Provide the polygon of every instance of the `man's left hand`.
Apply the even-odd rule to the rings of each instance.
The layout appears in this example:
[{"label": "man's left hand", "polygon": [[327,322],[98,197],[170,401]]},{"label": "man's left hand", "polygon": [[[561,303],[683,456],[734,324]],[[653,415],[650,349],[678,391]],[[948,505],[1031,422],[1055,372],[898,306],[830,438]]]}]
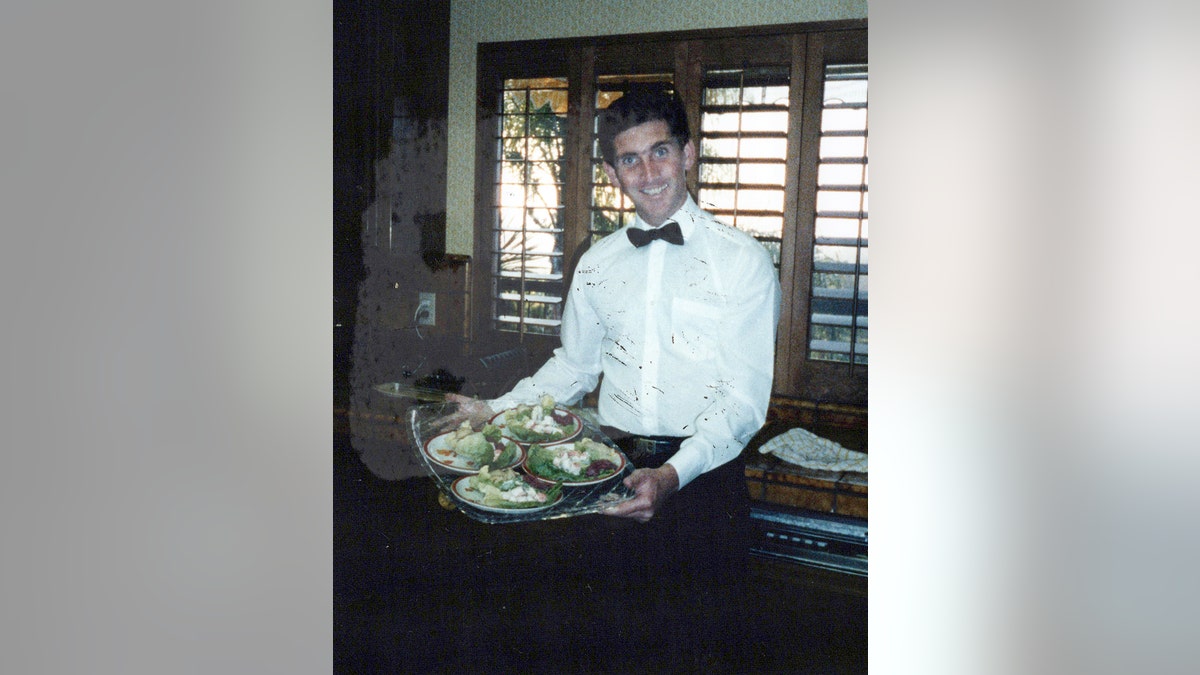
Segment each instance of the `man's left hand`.
[{"label": "man's left hand", "polygon": [[650,520],[666,500],[679,489],[679,478],[674,468],[669,464],[665,464],[661,467],[654,469],[636,469],[624,480],[624,484],[636,492],[635,497],[603,511],[605,515],[631,518],[644,523]]}]

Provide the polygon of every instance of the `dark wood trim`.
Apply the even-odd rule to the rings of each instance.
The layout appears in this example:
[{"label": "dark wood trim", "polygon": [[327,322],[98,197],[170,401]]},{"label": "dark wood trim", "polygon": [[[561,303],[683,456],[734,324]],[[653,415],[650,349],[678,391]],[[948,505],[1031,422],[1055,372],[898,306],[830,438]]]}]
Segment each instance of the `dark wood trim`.
[{"label": "dark wood trim", "polygon": [[688,114],[688,124],[692,134],[692,141],[696,147],[697,154],[696,161],[686,175],[686,181],[692,197],[698,201],[699,187],[699,142],[697,138],[701,122],[699,110],[701,101],[701,84],[703,69],[700,46],[691,41],[684,41],[675,45],[675,89],[680,95]]},{"label": "dark wood trim", "polygon": [[[783,302],[781,307],[775,364],[775,374],[776,390],[783,383],[783,391],[792,391],[791,375],[795,370],[792,362],[797,353],[795,349],[797,330],[804,333],[805,325],[796,326],[797,307],[794,298],[798,289],[806,288],[800,273],[810,267],[804,256],[785,253],[800,251],[798,240],[802,238],[798,209],[799,189],[801,177],[801,152],[796,152],[790,156],[786,169],[784,192],[784,223],[796,223],[794,227],[784,227],[781,244],[780,281]],[[790,83],[790,100],[803,100],[805,80],[805,58],[807,54],[807,35],[798,34],[791,36]],[[800,148],[805,115],[791,115],[788,132],[788,147]]]},{"label": "dark wood trim", "polygon": [[868,411],[866,405],[849,405],[834,403],[826,403],[784,396],[772,395],[768,416],[768,422],[777,422],[795,426],[828,426],[865,431],[867,427]]},{"label": "dark wood trim", "polygon": [[564,189],[565,222],[564,227],[564,287],[569,288],[574,269],[579,257],[590,243],[590,189],[592,129],[588,121],[594,119],[595,95],[595,47],[586,46],[572,53],[571,70],[582,75],[578,78],[572,78],[569,82],[568,104],[569,114],[566,144],[568,151],[566,167],[565,187],[574,189]]},{"label": "dark wood trim", "polygon": [[600,36],[480,43],[479,47],[502,47],[506,49],[526,49],[532,47],[556,47],[562,45],[572,47],[586,42],[598,47],[614,45],[685,41],[700,39],[739,38],[803,33],[866,29],[869,22],[864,18],[817,22],[809,22],[738,27],[699,29]]}]

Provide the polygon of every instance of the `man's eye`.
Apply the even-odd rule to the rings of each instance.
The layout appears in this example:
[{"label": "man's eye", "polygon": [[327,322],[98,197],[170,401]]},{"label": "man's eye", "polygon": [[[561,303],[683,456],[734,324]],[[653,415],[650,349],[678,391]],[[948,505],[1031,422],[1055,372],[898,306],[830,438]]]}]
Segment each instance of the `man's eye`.
[{"label": "man's eye", "polygon": [[665,146],[661,146],[655,149],[655,156],[661,158],[667,156],[669,153],[669,148]]},{"label": "man's eye", "polygon": [[620,163],[625,166],[629,166],[633,165],[636,161],[636,157],[620,157]]}]

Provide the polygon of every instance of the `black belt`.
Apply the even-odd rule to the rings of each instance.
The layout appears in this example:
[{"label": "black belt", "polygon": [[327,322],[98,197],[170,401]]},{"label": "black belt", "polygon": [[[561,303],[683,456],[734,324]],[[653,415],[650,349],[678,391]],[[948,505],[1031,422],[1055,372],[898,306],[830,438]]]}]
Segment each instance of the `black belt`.
[{"label": "black belt", "polygon": [[678,451],[682,443],[687,437],[637,435],[613,427],[602,426],[601,429],[617,446],[621,448],[635,465],[646,466],[659,466]]}]

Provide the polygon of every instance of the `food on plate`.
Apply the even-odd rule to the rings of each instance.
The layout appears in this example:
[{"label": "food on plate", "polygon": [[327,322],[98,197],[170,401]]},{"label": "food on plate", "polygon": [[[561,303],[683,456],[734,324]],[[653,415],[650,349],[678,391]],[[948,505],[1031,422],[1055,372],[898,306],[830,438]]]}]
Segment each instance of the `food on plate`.
[{"label": "food on plate", "polygon": [[515,509],[539,507],[557,500],[561,494],[561,484],[557,483],[549,489],[542,490],[533,482],[537,480],[518,473],[511,468],[491,471],[485,465],[478,474],[470,476],[467,484],[468,488],[482,495],[479,501],[482,505],[497,508],[510,508]]},{"label": "food on plate", "polygon": [[592,439],[584,438],[576,442],[550,446],[534,445],[530,447],[525,465],[529,471],[538,477],[565,482],[587,482],[604,479],[617,473],[624,465],[622,457],[612,448]]},{"label": "food on plate", "polygon": [[556,408],[555,399],[545,394],[537,404],[521,404],[503,414],[505,428],[509,436],[525,443],[535,443],[562,440],[571,436],[579,430],[580,423],[577,417],[567,411]]},{"label": "food on plate", "polygon": [[472,467],[481,468],[503,466],[513,463],[517,459],[518,447],[502,438],[499,427],[488,423],[479,431],[475,431],[469,421],[464,420],[457,429],[448,435],[442,449],[437,452],[446,456],[457,455]]}]

